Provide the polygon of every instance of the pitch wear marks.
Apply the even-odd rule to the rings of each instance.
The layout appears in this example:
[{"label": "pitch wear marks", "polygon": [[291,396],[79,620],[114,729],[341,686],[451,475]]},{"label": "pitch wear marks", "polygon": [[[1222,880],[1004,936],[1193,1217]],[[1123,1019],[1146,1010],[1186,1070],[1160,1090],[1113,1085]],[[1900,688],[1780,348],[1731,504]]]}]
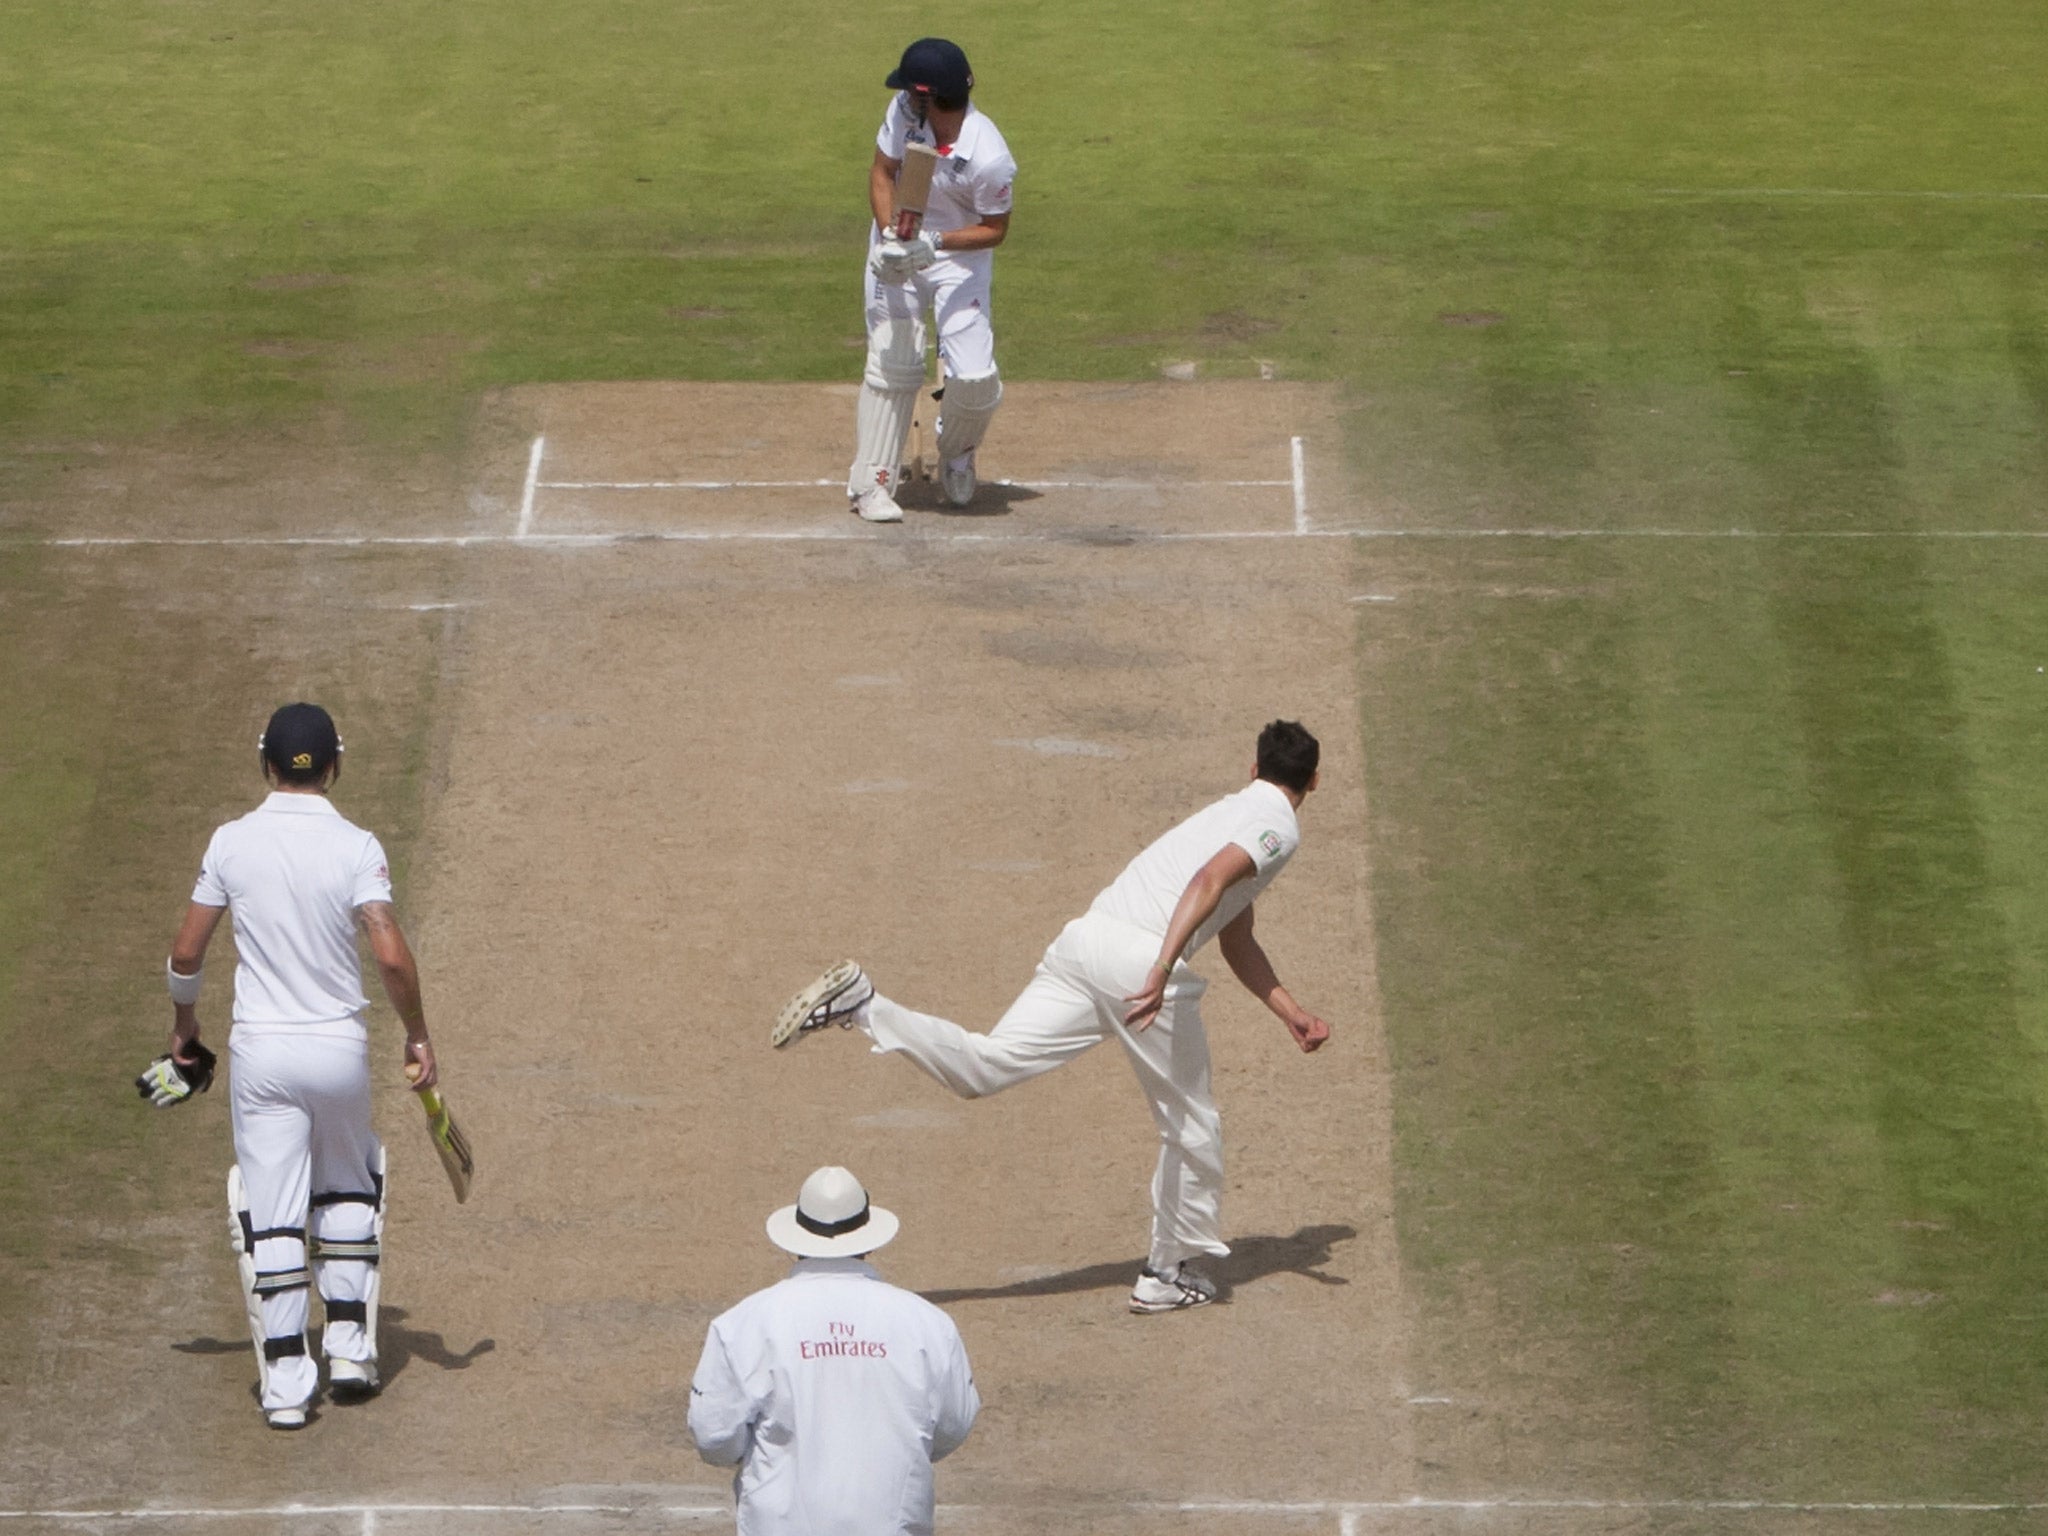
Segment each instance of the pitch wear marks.
[{"label": "pitch wear marks", "polygon": [[1183,963],[1169,975],[1161,1008],[1148,1028],[1133,1033],[1122,1021],[1129,1001],[1148,981],[1179,897],[1198,870],[1227,846],[1242,847],[1255,863],[1254,875],[1233,885],[1186,949],[1190,956],[1277,878],[1299,844],[1295,807],[1276,785],[1256,780],[1250,786],[1201,810],[1150,844],[1046,950],[1032,978],[992,1030],[984,1034],[903,1006],[879,994],[868,1005],[864,1022],[878,1052],[900,1052],[962,1098],[988,1096],[1054,1069],[1112,1036],[1122,1045],[1150,1105],[1160,1145],[1151,1186],[1152,1222],[1147,1267],[1164,1274],[1186,1258],[1229,1254],[1221,1235],[1220,1201],[1224,1176],[1222,1131],[1211,1083],[1210,1056],[1199,1005],[1208,983]]},{"label": "pitch wear marks", "polygon": [[363,903],[392,900],[387,858],[375,836],[347,821],[323,795],[274,791],[256,810],[219,828],[210,840],[191,899],[200,905],[229,908],[238,953],[233,1016],[236,1028],[319,1027],[366,1040],[363,1018],[369,1002],[362,989],[353,913]]},{"label": "pitch wear marks", "polygon": [[740,1536],[926,1536],[932,1530],[935,1504],[932,1464],[964,1443],[980,1407],[964,1345],[947,1315],[922,1298],[888,1284],[861,1259],[801,1259],[786,1280],[752,1295],[712,1322],[692,1384],[687,1424],[706,1461],[738,1467],[734,1482]]}]

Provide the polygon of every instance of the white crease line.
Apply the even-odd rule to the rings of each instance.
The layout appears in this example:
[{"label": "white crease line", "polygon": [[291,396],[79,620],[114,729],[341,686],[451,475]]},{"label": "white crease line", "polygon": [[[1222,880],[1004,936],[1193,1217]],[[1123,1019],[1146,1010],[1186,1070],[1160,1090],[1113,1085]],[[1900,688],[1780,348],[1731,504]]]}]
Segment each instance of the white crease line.
[{"label": "white crease line", "polygon": [[1307,534],[1310,530],[1308,515],[1304,442],[1302,437],[1297,435],[1290,439],[1294,521],[1296,534]]},{"label": "white crease line", "polygon": [[[0,1519],[80,1520],[183,1520],[249,1518],[280,1518],[434,1514],[627,1516],[647,1512],[647,1506],[592,1504],[429,1503],[334,1504],[291,1503],[279,1505],[234,1507],[157,1507],[84,1509],[0,1509]],[[670,1516],[731,1516],[729,1506],[663,1506],[658,1513]]]},{"label": "white crease line", "polygon": [[1972,1513],[2007,1514],[2048,1512],[2048,1502],[1982,1501],[1699,1499],[1618,1499],[1543,1497],[1453,1498],[1416,1496],[1404,1500],[1228,1501],[1134,1502],[1126,1507],[1135,1511],[1192,1514],[1226,1514],[1292,1516],[1334,1514],[1339,1516],[1412,1512],[1610,1512],[1859,1514],[1868,1513]]},{"label": "white crease line", "polygon": [[[1155,481],[1135,479],[1100,478],[1061,480],[996,480],[984,482],[992,487],[1031,490],[1141,490],[1162,491],[1223,488],[1278,488],[1296,485],[1299,491],[1299,482],[1279,479],[1236,479]],[[686,490],[703,492],[762,489],[804,489],[844,485],[841,479],[816,479],[808,480],[662,480],[625,482],[609,481],[567,481],[537,482],[541,489],[604,491]]]},{"label": "white crease line", "polygon": [[[1352,1530],[1360,1516],[1436,1512],[1560,1512],[1869,1514],[1874,1513],[2026,1514],[2048,1511],[2048,1502],[1977,1500],[1837,1500],[1518,1497],[1460,1498],[1417,1496],[1398,1500],[1212,1500],[1093,1502],[1083,1500],[1053,1508],[1152,1514],[1219,1514],[1272,1517],[1337,1516],[1343,1530]],[[148,1521],[319,1518],[356,1515],[368,1522],[382,1515],[464,1515],[642,1517],[731,1520],[729,1504],[467,1503],[394,1502],[390,1503],[298,1503],[239,1507],[205,1506],[74,1509],[0,1509],[0,1518],[54,1521]],[[938,1511],[952,1518],[1014,1512],[1005,1505],[941,1504]]]},{"label": "white crease line", "polygon": [[860,527],[817,527],[782,530],[730,529],[680,529],[570,533],[431,535],[119,536],[63,536],[22,540],[0,539],[0,548],[107,549],[148,548],[462,548],[518,545],[531,548],[595,548],[642,543],[758,543],[879,541],[901,545],[1058,543],[1102,547],[1156,543],[1234,542],[1300,538],[1418,540],[1658,540],[1790,542],[1880,540],[1983,542],[2048,540],[2048,530],[1829,530],[1546,528],[1336,528],[1158,531],[1133,528],[1040,529],[1014,532],[910,531],[899,537]]},{"label": "white crease line", "polygon": [[2048,193],[2019,191],[1885,190],[1826,188],[1762,188],[1672,189],[1655,189],[1650,195],[1657,197],[1708,200],[1737,200],[1751,198],[1780,199],[1855,199],[1953,201],[2048,201]]},{"label": "white crease line", "polygon": [[543,456],[545,439],[543,435],[537,435],[532,444],[519,517],[515,536],[523,540],[532,533],[535,511],[536,491],[539,484],[538,476]]}]

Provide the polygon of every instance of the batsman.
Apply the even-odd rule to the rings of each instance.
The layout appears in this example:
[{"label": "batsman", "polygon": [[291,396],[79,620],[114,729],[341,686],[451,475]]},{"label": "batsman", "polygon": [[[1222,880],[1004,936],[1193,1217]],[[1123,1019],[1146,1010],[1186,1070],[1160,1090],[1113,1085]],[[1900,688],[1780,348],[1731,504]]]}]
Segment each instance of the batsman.
[{"label": "batsman", "polygon": [[216,1055],[201,1043],[197,1012],[207,950],[222,916],[231,913],[237,954],[230,1054],[230,1112],[236,1161],[227,1178],[230,1232],[259,1371],[260,1404],[271,1428],[296,1429],[306,1423],[320,1375],[306,1343],[310,1289],[318,1285],[326,1318],[321,1344],[336,1397],[366,1397],[378,1391],[377,1336],[381,1246],[386,1194],[385,1151],[372,1130],[366,1013],[356,944],[359,923],[405,1032],[404,1065],[416,1091],[431,1093],[438,1074],[423,1015],[417,966],[394,914],[387,860],[376,836],[343,818],[326,796],[340,769],[343,744],[326,709],[296,702],[273,713],[258,748],[270,794],[253,811],[215,830],[169,956],[166,979],[175,1014],[169,1047],[137,1080],[138,1091],[162,1109],[209,1088]]},{"label": "batsman", "polygon": [[896,92],[882,122],[868,181],[872,221],[865,278],[866,364],[857,406],[857,446],[847,485],[852,510],[869,522],[898,522],[903,516],[896,498],[907,439],[925,377],[926,314],[930,313],[944,375],[935,439],[941,489],[948,504],[965,508],[976,491],[976,453],[1003,394],[994,352],[990,294],[993,253],[1008,233],[1016,166],[1001,132],[969,100],[975,80],[964,52],[948,39],[924,38],[911,44],[884,83]]}]

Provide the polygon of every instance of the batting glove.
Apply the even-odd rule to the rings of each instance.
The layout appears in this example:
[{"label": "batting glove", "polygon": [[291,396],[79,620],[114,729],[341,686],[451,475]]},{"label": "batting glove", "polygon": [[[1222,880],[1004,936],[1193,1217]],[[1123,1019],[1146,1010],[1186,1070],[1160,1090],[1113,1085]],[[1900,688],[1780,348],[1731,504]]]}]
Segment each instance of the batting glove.
[{"label": "batting glove", "polygon": [[892,239],[880,243],[871,250],[869,264],[876,276],[885,282],[900,283],[908,277],[913,269],[909,261],[907,247]]},{"label": "batting glove", "polygon": [[921,230],[909,240],[900,244],[906,261],[911,271],[921,271],[932,265],[939,257],[938,237],[927,231]]},{"label": "batting glove", "polygon": [[195,1059],[188,1063],[178,1061],[172,1054],[156,1057],[134,1082],[139,1095],[150,1100],[156,1108],[172,1107],[184,1102],[196,1093],[205,1093],[213,1080],[217,1056],[197,1040],[192,1040],[189,1047]]}]

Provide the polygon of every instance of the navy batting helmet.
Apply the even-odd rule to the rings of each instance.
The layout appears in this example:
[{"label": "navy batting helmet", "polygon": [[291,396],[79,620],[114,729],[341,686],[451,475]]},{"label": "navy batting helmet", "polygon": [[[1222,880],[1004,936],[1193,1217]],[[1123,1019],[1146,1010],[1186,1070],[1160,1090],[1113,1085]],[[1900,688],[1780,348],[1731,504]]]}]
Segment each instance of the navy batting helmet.
[{"label": "navy batting helmet", "polygon": [[966,103],[975,82],[965,52],[951,41],[939,38],[923,38],[912,43],[904,52],[898,67],[885,79],[886,86],[942,102]]}]

